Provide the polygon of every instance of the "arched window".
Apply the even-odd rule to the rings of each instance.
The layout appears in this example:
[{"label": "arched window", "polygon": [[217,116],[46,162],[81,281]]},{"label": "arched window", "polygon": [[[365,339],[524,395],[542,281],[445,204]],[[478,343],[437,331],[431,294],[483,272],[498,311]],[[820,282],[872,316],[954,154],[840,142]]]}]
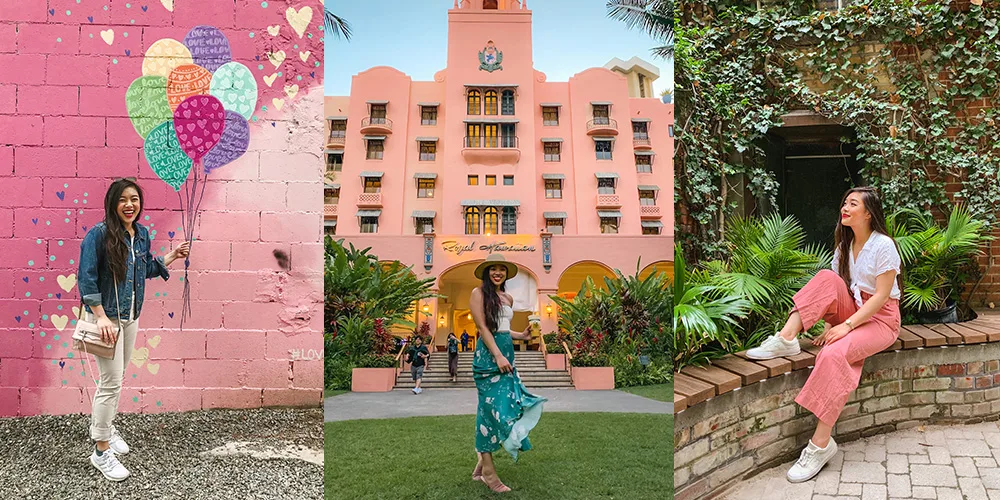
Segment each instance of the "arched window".
[{"label": "arched window", "polygon": [[516,223],[516,211],[514,207],[507,206],[503,208],[502,217],[502,234],[517,234]]},{"label": "arched window", "polygon": [[498,94],[496,90],[488,90],[485,92],[484,103],[484,115],[498,115]]},{"label": "arched window", "polygon": [[479,90],[470,90],[467,97],[468,105],[468,115],[480,115],[481,99],[481,94]]},{"label": "arched window", "polygon": [[465,212],[466,234],[480,234],[479,227],[480,229],[480,210],[476,207],[468,207]]},{"label": "arched window", "polygon": [[493,235],[498,234],[499,222],[498,211],[496,207],[486,207],[483,219],[484,225],[483,229],[484,233]]},{"label": "arched window", "polygon": [[502,94],[501,103],[501,115],[515,115],[514,98],[514,92],[511,90],[504,90]]},{"label": "arched window", "polygon": [[483,5],[483,9],[490,10],[497,10],[498,8],[498,0],[484,0]]}]

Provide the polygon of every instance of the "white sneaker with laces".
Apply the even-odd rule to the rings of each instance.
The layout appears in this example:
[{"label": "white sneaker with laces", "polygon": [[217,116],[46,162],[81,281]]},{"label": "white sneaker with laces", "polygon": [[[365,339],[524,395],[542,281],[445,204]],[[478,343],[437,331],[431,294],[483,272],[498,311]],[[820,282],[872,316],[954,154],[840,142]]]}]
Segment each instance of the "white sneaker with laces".
[{"label": "white sneaker with laces", "polygon": [[111,449],[118,455],[123,455],[127,454],[130,450],[129,446],[120,435],[116,429],[114,429],[110,438],[108,442]]},{"label": "white sneaker with laces", "polygon": [[790,356],[800,354],[801,350],[798,340],[796,339],[790,341],[786,340],[778,333],[766,338],[759,347],[746,351],[746,356],[751,359],[758,360],[767,360],[779,357]]},{"label": "white sneaker with laces", "polygon": [[106,479],[116,482],[122,481],[129,477],[130,473],[120,462],[114,452],[110,449],[104,452],[99,456],[95,448],[90,457],[91,464],[100,471]]},{"label": "white sneaker with laces", "polygon": [[810,440],[807,446],[801,453],[800,457],[787,473],[787,480],[793,483],[798,483],[807,481],[813,478],[821,471],[822,467],[832,459],[837,451],[837,446],[832,437],[826,448],[819,448]]}]

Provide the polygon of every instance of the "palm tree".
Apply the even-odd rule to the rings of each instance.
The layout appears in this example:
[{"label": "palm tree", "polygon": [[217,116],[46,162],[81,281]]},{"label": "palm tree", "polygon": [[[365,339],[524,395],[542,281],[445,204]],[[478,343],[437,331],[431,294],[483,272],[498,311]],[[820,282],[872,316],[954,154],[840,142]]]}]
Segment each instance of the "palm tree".
[{"label": "palm tree", "polygon": [[350,25],[347,20],[336,15],[327,8],[324,8],[324,26],[326,31],[332,33],[337,39],[342,37],[349,42],[352,34]]},{"label": "palm tree", "polygon": [[663,46],[656,47],[650,50],[654,55],[663,58],[672,58],[674,51],[674,6],[672,0],[607,0],[608,16],[624,22],[630,29],[638,27],[655,40],[663,43]]}]

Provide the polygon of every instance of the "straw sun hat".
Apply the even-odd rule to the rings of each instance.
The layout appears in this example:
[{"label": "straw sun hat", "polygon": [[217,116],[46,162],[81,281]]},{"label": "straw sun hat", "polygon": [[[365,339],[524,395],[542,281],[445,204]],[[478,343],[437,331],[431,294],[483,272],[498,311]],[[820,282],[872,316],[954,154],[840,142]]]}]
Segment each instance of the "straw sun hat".
[{"label": "straw sun hat", "polygon": [[495,265],[501,265],[505,267],[507,271],[507,275],[506,279],[509,280],[517,274],[518,268],[514,263],[506,261],[506,260],[502,254],[490,254],[485,260],[477,266],[474,272],[476,279],[482,279],[485,270]]}]

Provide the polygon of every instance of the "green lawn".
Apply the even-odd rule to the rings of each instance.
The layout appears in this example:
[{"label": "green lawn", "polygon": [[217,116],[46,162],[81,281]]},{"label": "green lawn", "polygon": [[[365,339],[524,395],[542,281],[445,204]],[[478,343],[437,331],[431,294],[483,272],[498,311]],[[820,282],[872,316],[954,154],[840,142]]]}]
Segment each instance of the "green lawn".
[{"label": "green lawn", "polygon": [[491,494],[484,484],[473,482],[470,476],[476,462],[473,433],[475,416],[471,415],[334,422],[325,423],[325,485],[327,498],[350,499],[532,499],[673,498],[672,414],[574,413],[551,412],[543,415],[537,427],[531,432],[532,450],[522,454],[516,465],[504,451],[494,454],[500,478],[515,491],[504,494]]},{"label": "green lawn", "polygon": [[666,402],[673,402],[673,388],[672,383],[667,383],[663,384],[618,388],[620,390],[655,400]]},{"label": "green lawn", "polygon": [[324,392],[324,398],[335,396],[349,392],[351,392],[347,390],[343,390],[325,389]]}]

